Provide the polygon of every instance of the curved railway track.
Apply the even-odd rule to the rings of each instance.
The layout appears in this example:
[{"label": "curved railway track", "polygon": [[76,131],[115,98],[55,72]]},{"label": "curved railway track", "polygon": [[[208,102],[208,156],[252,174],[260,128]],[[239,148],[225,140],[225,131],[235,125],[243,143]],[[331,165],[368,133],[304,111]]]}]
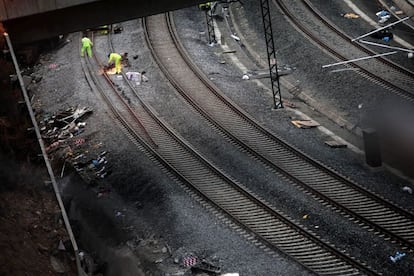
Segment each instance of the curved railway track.
[{"label": "curved railway track", "polygon": [[[391,7],[388,3],[390,3],[390,1],[387,2],[383,0],[376,0],[376,3],[377,1],[379,7],[383,7],[384,8],[392,14],[397,20],[401,19],[401,17],[397,14],[395,9],[391,9]],[[414,24],[412,21],[410,22],[403,21],[402,24],[406,27],[404,31],[410,30],[410,31],[414,32]]]},{"label": "curved railway track", "polygon": [[[195,193],[202,200],[208,202],[227,216],[235,223],[252,234],[255,239],[270,250],[279,251],[293,258],[311,271],[321,275],[379,275],[369,268],[350,257],[338,251],[309,232],[294,224],[269,204],[256,197],[241,185],[227,176],[202,156],[185,141],[174,132],[168,125],[158,118],[155,112],[141,100],[131,105],[123,98],[128,95],[117,92],[116,87],[110,77],[105,75],[106,80],[112,88],[111,93],[101,87],[103,86],[95,73],[100,68],[98,58],[95,63],[82,61],[85,74],[92,88],[100,94],[128,136],[137,145],[157,164],[183,185],[191,188],[190,193]],[[139,100],[139,96],[124,74],[123,79],[134,94]]]},{"label": "curved railway track", "polygon": [[[299,19],[291,9],[287,6],[293,3],[287,4],[284,0],[273,0],[274,3],[294,25],[297,28],[311,40],[340,61],[345,61],[352,58],[366,56],[366,54],[372,55],[376,53],[360,43],[352,42],[350,37],[344,33],[326,18],[318,12],[308,0],[301,1],[306,10],[311,12],[311,14],[317,18],[336,35],[336,38],[332,36],[327,40],[317,35],[303,22],[303,18]],[[376,59],[367,60],[362,63],[350,63],[346,66],[351,66],[358,69],[357,73],[384,87],[388,90],[410,102],[414,102],[414,93],[413,89],[414,81],[414,73],[385,58],[374,58]],[[331,40],[334,40],[336,45],[341,45],[342,48],[349,47],[349,51],[353,53],[353,57],[348,57],[341,53],[332,46]],[[300,8],[298,5],[294,8]]]},{"label": "curved railway track", "polygon": [[357,223],[364,228],[374,230],[375,234],[400,243],[404,246],[414,248],[414,215],[377,195],[361,187],[347,178],[319,163],[262,127],[253,119],[223,95],[218,90],[190,60],[183,47],[179,42],[169,19],[158,16],[149,18],[144,22],[149,46],[155,58],[165,75],[181,95],[212,125],[243,150],[247,151],[255,158],[259,160],[276,173],[290,180],[292,184],[297,186],[305,192],[342,214],[347,218]]},{"label": "curved railway track", "polygon": [[[310,11],[322,22],[334,32],[344,39],[348,41],[353,45],[362,51],[369,55],[375,55],[380,53],[374,51],[368,47],[356,41],[352,41],[353,37],[350,36],[345,33],[337,26],[330,20],[326,17],[308,0],[301,0],[308,9]],[[377,60],[392,68],[398,72],[410,78],[414,83],[414,72],[411,71],[392,61],[386,58],[382,57],[378,57]]]}]

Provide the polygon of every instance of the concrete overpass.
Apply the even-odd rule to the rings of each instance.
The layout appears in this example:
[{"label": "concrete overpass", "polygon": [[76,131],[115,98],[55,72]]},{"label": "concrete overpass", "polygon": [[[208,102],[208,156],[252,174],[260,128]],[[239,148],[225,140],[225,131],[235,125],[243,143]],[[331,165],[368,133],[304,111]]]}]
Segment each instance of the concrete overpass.
[{"label": "concrete overpass", "polygon": [[108,24],[120,22],[132,19],[151,15],[187,7],[205,2],[207,0],[103,0],[0,0],[0,20],[12,39],[14,43],[25,43],[48,38],[62,34],[73,32]]}]

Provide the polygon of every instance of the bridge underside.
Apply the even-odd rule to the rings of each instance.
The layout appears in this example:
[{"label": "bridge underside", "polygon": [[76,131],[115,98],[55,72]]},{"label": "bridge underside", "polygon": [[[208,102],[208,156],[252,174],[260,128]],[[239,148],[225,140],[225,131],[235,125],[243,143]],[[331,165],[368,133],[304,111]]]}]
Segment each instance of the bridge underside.
[{"label": "bridge underside", "polygon": [[173,1],[169,0],[119,0],[117,1],[97,1],[42,13],[6,20],[2,22],[7,32],[8,32],[14,43],[26,43],[49,38],[62,34],[83,30],[100,26],[124,21],[187,7],[201,3],[206,2],[205,0],[177,0]]}]

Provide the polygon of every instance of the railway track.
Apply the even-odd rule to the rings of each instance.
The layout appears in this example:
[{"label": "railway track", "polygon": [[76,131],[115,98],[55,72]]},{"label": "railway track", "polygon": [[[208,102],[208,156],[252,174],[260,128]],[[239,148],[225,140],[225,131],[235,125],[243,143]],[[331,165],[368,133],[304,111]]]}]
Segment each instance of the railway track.
[{"label": "railway track", "polygon": [[[376,272],[352,258],[340,252],[311,233],[294,224],[269,204],[255,196],[240,184],[233,180],[207,160],[170,128],[166,123],[159,119],[150,106],[140,100],[131,105],[125,98],[127,93],[117,92],[116,86],[111,78],[105,74],[106,81],[112,89],[110,93],[104,87],[95,73],[100,69],[98,57],[95,63],[82,61],[85,74],[92,88],[99,93],[129,138],[167,173],[184,186],[191,189],[190,193],[195,193],[199,200],[207,202],[249,233],[263,246],[274,251],[281,252],[294,259],[311,271],[321,275],[378,275]],[[139,96],[124,74],[123,78],[130,90],[127,95],[133,93],[139,100]]]},{"label": "railway track", "polygon": [[[356,41],[352,41],[353,37],[350,36],[345,33],[337,26],[330,20],[326,17],[308,0],[301,0],[308,9],[315,16],[335,33],[362,51],[369,55],[375,55],[380,53],[374,51],[365,45],[360,43]],[[414,72],[413,72],[394,62],[384,57],[378,57],[377,60],[382,63],[392,68],[403,75],[409,78],[414,82]]]},{"label": "railway track", "polygon": [[[280,0],[273,0],[274,3],[294,25],[298,29],[311,40],[338,60],[345,61],[357,57],[362,57],[367,55],[373,55],[377,53],[360,43],[351,41],[352,38],[345,34],[337,27],[325,17],[318,12],[308,0],[302,0],[302,6],[296,4],[292,9],[292,3]],[[413,89],[414,81],[414,73],[385,58],[381,57],[356,63],[350,63],[347,65],[358,69],[357,73],[385,88],[389,91],[401,97],[410,102],[414,102],[414,93]],[[295,15],[299,10],[306,15],[309,12],[321,22],[330,30],[331,34],[324,32],[323,35],[318,34],[309,27],[311,25],[310,21],[305,22],[304,18],[299,18]],[[323,29],[318,24],[318,31],[322,33]],[[341,52],[337,51],[338,45],[341,45]],[[298,10],[292,11],[293,8]],[[348,54],[343,54],[344,51]]]},{"label": "railway track", "polygon": [[290,180],[292,184],[298,187],[306,193],[310,194],[319,201],[344,215],[348,219],[384,238],[393,242],[398,242],[406,248],[414,248],[414,215],[400,207],[361,187],[352,181],[311,158],[262,127],[252,118],[219,92],[219,91],[190,60],[183,47],[177,38],[170,17],[163,18],[159,16],[148,18],[144,24],[147,35],[147,41],[155,59],[166,76],[179,93],[211,124],[241,149],[250,153],[254,158],[259,160],[274,172]]},{"label": "railway track", "polygon": [[[402,19],[395,11],[395,9],[391,9],[391,6],[388,4],[391,2],[387,1],[387,2],[383,0],[376,0],[377,3],[379,7],[383,7],[384,8],[392,14],[397,20]],[[409,31],[414,32],[414,24],[412,21],[410,22],[403,21],[402,24],[406,27],[404,31]]]}]

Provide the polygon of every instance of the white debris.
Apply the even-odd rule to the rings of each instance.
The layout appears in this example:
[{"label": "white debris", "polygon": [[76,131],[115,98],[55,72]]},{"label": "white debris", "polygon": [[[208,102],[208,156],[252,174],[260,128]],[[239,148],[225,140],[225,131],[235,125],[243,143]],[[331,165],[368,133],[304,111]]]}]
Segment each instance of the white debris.
[{"label": "white debris", "polygon": [[248,80],[251,78],[247,75],[245,73],[242,77],[243,80]]},{"label": "white debris", "polygon": [[412,188],[407,186],[405,186],[401,189],[405,192],[408,192],[410,194],[414,193],[413,192]]},{"label": "white debris", "polygon": [[134,81],[136,85],[140,85],[143,82],[147,82],[148,80],[148,79],[145,75],[145,71],[141,73],[137,72],[127,72],[126,75],[129,81]]},{"label": "white debris", "polygon": [[240,41],[240,38],[237,36],[233,34],[230,35],[230,36],[237,41]]}]

